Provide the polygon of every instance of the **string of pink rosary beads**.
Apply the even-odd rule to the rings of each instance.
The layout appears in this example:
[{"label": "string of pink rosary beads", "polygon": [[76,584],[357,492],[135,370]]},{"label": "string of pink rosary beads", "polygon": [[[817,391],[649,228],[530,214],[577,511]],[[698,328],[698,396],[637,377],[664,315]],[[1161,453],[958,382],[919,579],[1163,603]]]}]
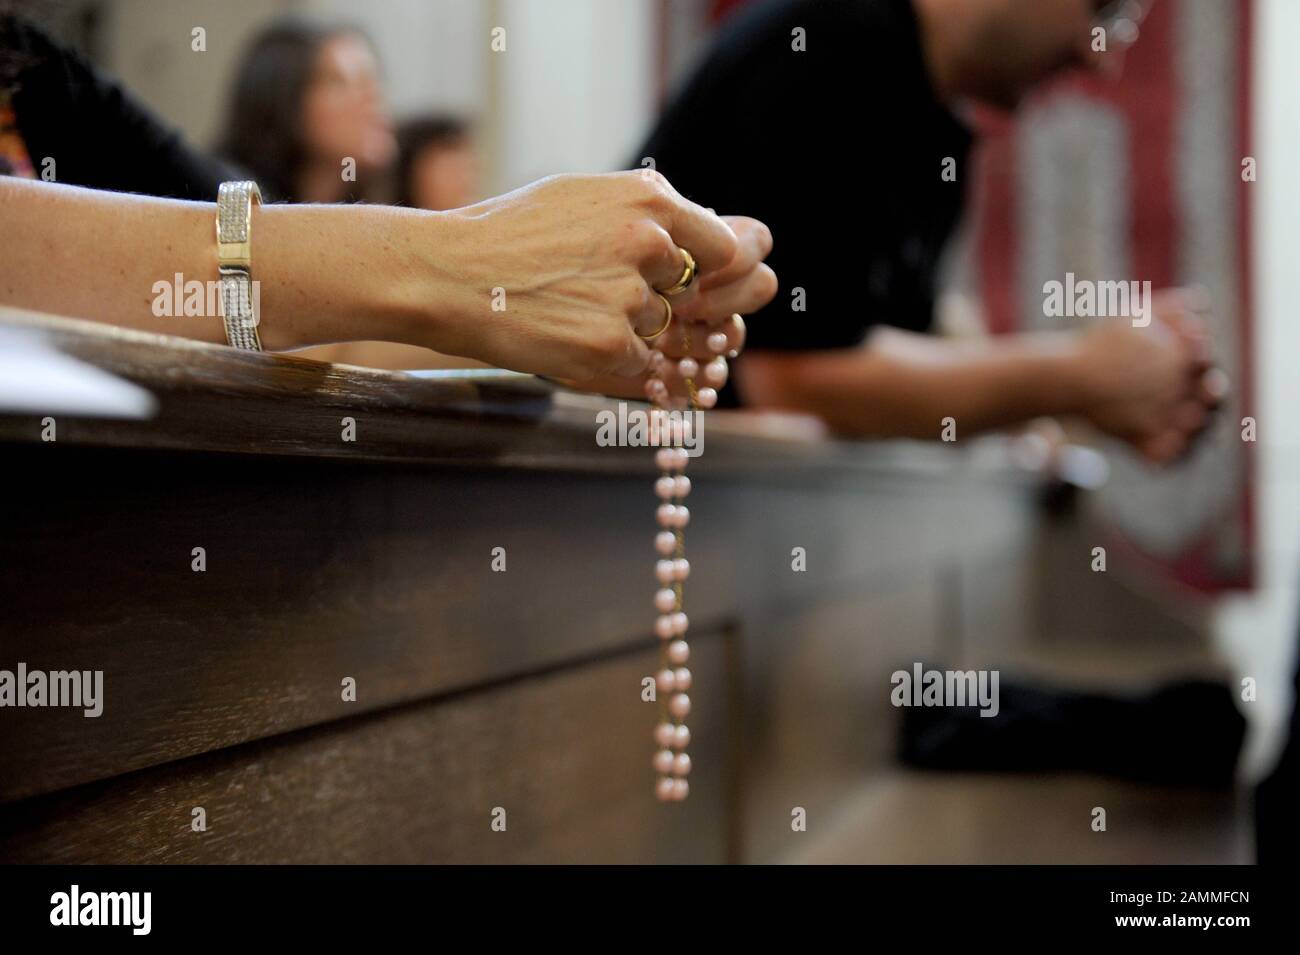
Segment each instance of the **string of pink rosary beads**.
[{"label": "string of pink rosary beads", "polygon": [[[660,664],[655,678],[660,717],[653,733],[656,747],[652,763],[657,774],[656,797],[664,801],[682,801],[688,796],[691,758],[687,751],[691,733],[684,720],[690,711],[691,672],[686,666],[691,652],[685,637],[689,622],[684,609],[684,583],[691,570],[685,555],[684,529],[691,515],[684,501],[691,489],[691,479],[683,474],[690,456],[682,446],[683,424],[679,419],[669,421],[670,446],[656,450],[656,463],[661,473],[655,484],[659,530],[654,543],[658,556],[654,570],[659,586],[654,599],[656,612],[655,631],[660,643]],[[711,332],[706,345],[714,357],[701,369],[691,354],[691,338],[687,323],[683,323],[683,358],[674,361],[656,349],[651,355],[651,375],[646,382],[646,394],[661,416],[661,425],[668,411],[688,408],[694,413],[717,405],[717,389],[726,383],[728,339],[724,332]],[[689,398],[672,399],[663,377],[672,369],[684,382]],[[696,389],[695,376],[702,373],[707,386]]]}]

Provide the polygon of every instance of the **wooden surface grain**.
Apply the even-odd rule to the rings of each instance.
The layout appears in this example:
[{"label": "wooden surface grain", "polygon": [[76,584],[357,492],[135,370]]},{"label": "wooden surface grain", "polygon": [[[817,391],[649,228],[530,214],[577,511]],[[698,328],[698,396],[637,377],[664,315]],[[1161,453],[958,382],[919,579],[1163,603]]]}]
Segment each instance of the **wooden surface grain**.
[{"label": "wooden surface grain", "polygon": [[[596,443],[597,414],[617,411],[620,401],[558,389],[537,378],[506,372],[471,371],[434,378],[323,363],[281,354],[258,353],[76,320],[46,316],[0,306],[0,328],[36,337],[65,353],[144,387],[158,399],[158,414],[147,421],[60,417],[57,440],[63,444],[244,454],[325,457],[595,473],[654,474],[653,459],[645,447],[602,447]],[[902,486],[914,478],[952,477],[1003,484],[1018,477],[1004,466],[989,468],[954,448],[908,443],[888,445],[828,441],[810,419],[735,413],[705,415],[704,454],[692,461],[692,472],[731,481],[803,486],[828,483]],[[42,444],[41,414],[6,415],[0,408],[0,441]],[[355,421],[355,440],[342,440],[344,416]]]},{"label": "wooden surface grain", "polygon": [[[702,633],[695,643],[692,662],[701,692],[691,719],[695,765],[690,799],[678,805],[655,800],[649,756],[655,705],[641,701],[639,680],[654,667],[655,655],[639,651],[442,700],[402,706],[270,740],[229,749],[0,808],[0,862],[167,863],[525,863],[728,862],[727,819],[724,637]],[[203,809],[206,831],[194,831],[195,808]],[[504,831],[492,828],[494,819],[504,819]]]},{"label": "wooden surface grain", "polygon": [[[0,709],[0,859],[32,861],[775,861],[792,851],[790,811],[800,805],[822,816],[889,760],[895,714],[887,705],[889,672],[898,661],[962,654],[967,625],[1032,598],[1037,484],[1022,472],[952,448],[839,444],[728,413],[707,416],[705,454],[691,463],[688,606],[696,639],[695,790],[687,807],[659,807],[650,796],[651,716],[635,692],[653,664],[654,469],[649,448],[599,448],[594,414],[617,405],[519,377],[410,378],[6,312],[0,320],[152,391],[160,412],[149,422],[60,418],[57,442],[40,440],[40,415],[0,415],[8,492],[0,498],[0,666],[104,671],[104,715],[92,720],[72,709]],[[487,827],[488,804],[506,803],[512,823],[505,839]],[[191,806],[209,806],[210,832],[189,831]],[[1016,623],[1008,644],[1034,639],[1033,611]],[[357,441],[340,440],[342,417],[355,419]],[[340,699],[343,678],[357,681],[356,703]],[[204,548],[206,569],[192,570],[193,548]],[[504,548],[506,571],[492,570],[495,548]]]}]

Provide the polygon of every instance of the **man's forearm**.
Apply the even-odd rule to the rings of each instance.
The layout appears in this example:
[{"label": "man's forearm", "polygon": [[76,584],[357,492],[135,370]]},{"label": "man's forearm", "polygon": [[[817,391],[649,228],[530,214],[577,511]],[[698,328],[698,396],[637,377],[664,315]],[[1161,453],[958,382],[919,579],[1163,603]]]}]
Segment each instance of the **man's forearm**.
[{"label": "man's forearm", "polygon": [[1074,336],[1063,334],[1022,335],[1014,338],[959,342],[887,330],[874,336],[862,348],[819,352],[751,352],[737,368],[737,386],[746,405],[818,414],[837,434],[847,437],[906,437],[932,439],[940,437],[944,418],[953,418],[960,437],[1025,421],[1038,416],[1076,413],[1086,403],[1088,386],[1081,373]]}]

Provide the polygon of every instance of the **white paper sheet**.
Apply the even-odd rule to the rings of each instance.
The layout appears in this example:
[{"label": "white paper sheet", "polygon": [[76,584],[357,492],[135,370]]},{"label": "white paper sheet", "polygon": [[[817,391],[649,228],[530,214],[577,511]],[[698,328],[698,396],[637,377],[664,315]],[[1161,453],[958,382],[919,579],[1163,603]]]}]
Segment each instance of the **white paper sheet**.
[{"label": "white paper sheet", "polygon": [[60,352],[40,332],[17,329],[0,329],[0,413],[53,415],[60,414],[84,417],[145,419],[153,417],[157,409],[157,401],[149,391],[110,373]]}]

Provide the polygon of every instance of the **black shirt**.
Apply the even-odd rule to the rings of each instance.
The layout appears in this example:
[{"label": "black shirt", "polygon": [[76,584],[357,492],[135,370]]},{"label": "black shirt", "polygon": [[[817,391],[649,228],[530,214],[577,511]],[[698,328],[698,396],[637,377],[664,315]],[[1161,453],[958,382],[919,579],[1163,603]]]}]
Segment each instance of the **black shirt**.
[{"label": "black shirt", "polygon": [[[775,246],[769,260],[782,286],[775,300],[747,321],[749,349],[829,349],[855,346],[876,322],[919,331],[930,328],[939,255],[960,214],[971,134],[937,98],[924,65],[918,23],[909,0],[783,0],[763,3],[731,20],[700,67],[665,112],[633,166],[648,156],[681,194],[718,212],[751,215],[772,229]],[[804,311],[794,310],[796,289],[803,289]],[[942,175],[946,158],[956,177]],[[795,50],[801,28],[805,50]],[[736,403],[728,388],[722,404]]]},{"label": "black shirt", "polygon": [[232,168],[186,145],[178,133],[164,125],[119,85],[100,74],[75,52],[65,48],[26,21],[0,13],[0,53],[4,69],[0,91],[8,90],[18,129],[38,176],[47,157],[53,159],[56,181],[93,188],[191,200],[215,201],[220,182],[240,177]]}]

